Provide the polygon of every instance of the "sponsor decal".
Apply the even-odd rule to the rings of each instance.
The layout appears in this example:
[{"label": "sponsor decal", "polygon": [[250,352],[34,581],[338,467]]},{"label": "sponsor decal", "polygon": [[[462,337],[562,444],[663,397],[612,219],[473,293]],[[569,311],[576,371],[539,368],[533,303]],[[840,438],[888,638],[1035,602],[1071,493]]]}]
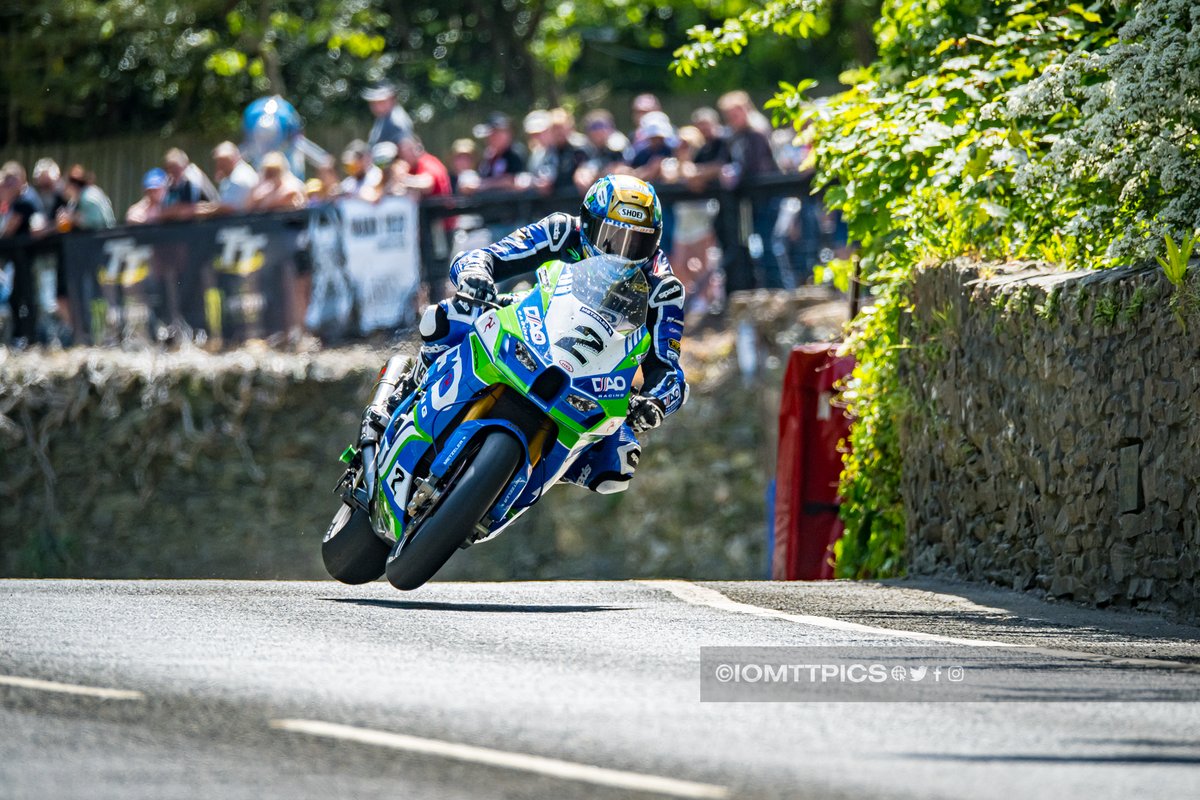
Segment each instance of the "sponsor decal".
[{"label": "sponsor decal", "polygon": [[679,383],[674,383],[667,392],[665,399],[665,404],[666,408],[671,409],[681,405],[682,397],[681,389]]},{"label": "sponsor decal", "polygon": [[262,269],[265,263],[263,249],[270,240],[266,234],[254,234],[248,226],[220,228],[214,237],[216,241],[222,245],[222,250],[216,265],[218,271],[245,277]]},{"label": "sponsor decal", "polygon": [[591,380],[593,391],[597,393],[624,392],[628,388],[628,383],[625,377],[619,376],[595,377]]},{"label": "sponsor decal", "polygon": [[649,299],[649,306],[658,307],[672,303],[676,303],[682,300],[684,293],[682,283],[672,276],[665,279],[653,290]]},{"label": "sponsor decal", "polygon": [[537,346],[544,346],[547,340],[540,312],[535,306],[523,307],[520,311],[523,319],[527,334],[531,342]]},{"label": "sponsor decal", "polygon": [[599,323],[608,335],[613,335],[614,333],[613,329],[609,323],[600,314],[590,307],[581,305],[579,310]]},{"label": "sponsor decal", "polygon": [[429,401],[432,408],[438,411],[442,410],[452,403],[457,395],[457,389],[460,375],[459,364],[459,352],[453,352],[448,356],[447,369],[445,374],[433,387],[429,395]]},{"label": "sponsor decal", "polygon": [[573,366],[565,360],[560,360],[557,364],[567,372],[573,374],[574,370]]},{"label": "sponsor decal", "polygon": [[644,210],[637,207],[622,205],[615,208],[615,214],[616,218],[627,221],[639,223],[644,223],[646,220],[646,214]]},{"label": "sponsor decal", "polygon": [[570,218],[563,214],[552,214],[545,219],[543,226],[547,233],[550,246],[553,250],[557,250],[561,248],[572,229]]}]

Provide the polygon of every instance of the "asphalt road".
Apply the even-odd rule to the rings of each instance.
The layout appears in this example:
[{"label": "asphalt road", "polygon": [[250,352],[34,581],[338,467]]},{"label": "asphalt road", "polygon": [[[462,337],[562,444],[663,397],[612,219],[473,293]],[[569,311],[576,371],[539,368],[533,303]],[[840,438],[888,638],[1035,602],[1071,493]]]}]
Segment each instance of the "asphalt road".
[{"label": "asphalt road", "polygon": [[[0,798],[354,797],[487,798],[727,797],[732,798],[1195,798],[1200,794],[1200,631],[1144,616],[1080,610],[1011,593],[944,584],[792,584],[588,583],[436,584],[404,596],[382,583],[356,588],[331,583],[0,581]],[[963,648],[973,641],[1014,659],[1005,679],[986,682],[987,702],[700,702],[700,647],[834,646],[860,649],[869,659],[899,644]]]}]

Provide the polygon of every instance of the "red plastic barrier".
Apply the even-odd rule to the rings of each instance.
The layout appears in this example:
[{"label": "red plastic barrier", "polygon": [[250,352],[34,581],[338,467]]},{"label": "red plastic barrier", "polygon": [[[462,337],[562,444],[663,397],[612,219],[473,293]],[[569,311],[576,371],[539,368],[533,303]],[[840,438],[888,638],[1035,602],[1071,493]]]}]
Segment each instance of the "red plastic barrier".
[{"label": "red plastic barrier", "polygon": [[831,548],[844,531],[838,512],[838,482],[842,467],[842,455],[838,448],[839,442],[848,438],[850,421],[843,409],[832,405],[835,383],[850,373],[854,365],[853,357],[836,355],[837,344],[810,344],[793,348],[785,374],[779,421],[779,442],[776,481],[772,578],[776,580],[806,580],[829,579],[833,577]]}]

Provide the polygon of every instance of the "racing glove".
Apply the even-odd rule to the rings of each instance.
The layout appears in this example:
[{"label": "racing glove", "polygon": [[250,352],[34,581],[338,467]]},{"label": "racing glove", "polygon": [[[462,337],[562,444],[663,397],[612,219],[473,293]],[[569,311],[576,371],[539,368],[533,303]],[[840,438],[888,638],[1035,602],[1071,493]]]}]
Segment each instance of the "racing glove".
[{"label": "racing glove", "polygon": [[482,305],[495,304],[498,299],[495,283],[489,276],[481,272],[468,272],[459,276],[457,288],[459,293]]},{"label": "racing glove", "polygon": [[636,395],[631,398],[626,421],[635,434],[656,428],[663,422],[665,415],[664,406],[662,402],[655,398],[643,395]]}]

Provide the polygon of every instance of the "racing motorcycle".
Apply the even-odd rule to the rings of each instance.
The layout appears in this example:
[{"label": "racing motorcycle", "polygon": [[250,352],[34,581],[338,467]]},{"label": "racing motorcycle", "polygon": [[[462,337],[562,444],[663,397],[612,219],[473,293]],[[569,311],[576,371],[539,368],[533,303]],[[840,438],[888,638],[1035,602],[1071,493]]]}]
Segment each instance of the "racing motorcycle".
[{"label": "racing motorcycle", "polygon": [[432,362],[412,392],[395,391],[412,368],[406,356],[393,356],[383,368],[364,416],[358,446],[348,447],[341,458],[348,465],[335,490],[343,501],[325,536],[321,550],[328,574],[343,583],[362,584],[384,575],[395,588],[411,591],[428,581],[456,551],[495,537],[544,495],[588,447],[617,431],[629,412],[634,377],[651,344],[646,328],[648,284],[640,268],[622,258],[605,255],[570,264],[552,260],[538,269],[536,286],[501,305],[457,297],[456,303],[477,302],[484,309],[463,341]]}]

